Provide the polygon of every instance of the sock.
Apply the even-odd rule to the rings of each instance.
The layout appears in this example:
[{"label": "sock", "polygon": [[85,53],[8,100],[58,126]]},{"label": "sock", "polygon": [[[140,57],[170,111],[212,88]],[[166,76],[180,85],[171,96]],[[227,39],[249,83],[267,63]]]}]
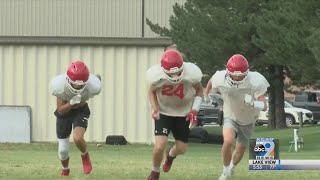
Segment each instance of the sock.
[{"label": "sock", "polygon": [[81,153],[82,156],[86,155],[88,153],[87,149],[84,153]]},{"label": "sock", "polygon": [[228,171],[230,167],[230,165],[228,166],[224,166],[223,171],[223,172],[225,175],[227,171]]},{"label": "sock", "polygon": [[154,167],[153,166],[152,171],[159,172],[160,172],[160,167]]},{"label": "sock", "polygon": [[175,158],[176,156],[173,152],[172,147],[169,152],[169,156]]},{"label": "sock", "polygon": [[68,170],[69,169],[68,166],[67,167],[63,167],[64,170]]},{"label": "sock", "polygon": [[232,160],[229,166],[230,166],[230,170],[231,169],[235,166],[233,162]]},{"label": "sock", "polygon": [[173,149],[170,149],[169,154],[167,158],[169,161],[173,161],[176,157],[172,150]]}]

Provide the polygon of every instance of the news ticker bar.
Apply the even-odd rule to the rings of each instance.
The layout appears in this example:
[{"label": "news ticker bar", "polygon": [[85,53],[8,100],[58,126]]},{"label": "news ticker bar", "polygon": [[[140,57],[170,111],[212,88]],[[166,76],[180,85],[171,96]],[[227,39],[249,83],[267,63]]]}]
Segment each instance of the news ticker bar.
[{"label": "news ticker bar", "polygon": [[275,160],[269,159],[258,159],[256,160],[249,160],[249,170],[320,170],[320,160],[281,160],[273,159]]}]

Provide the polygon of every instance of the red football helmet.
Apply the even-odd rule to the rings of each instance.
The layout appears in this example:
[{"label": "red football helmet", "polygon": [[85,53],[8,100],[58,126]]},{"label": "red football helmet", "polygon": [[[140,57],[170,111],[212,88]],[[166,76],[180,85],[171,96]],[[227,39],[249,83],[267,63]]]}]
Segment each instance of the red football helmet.
[{"label": "red football helmet", "polygon": [[247,77],[247,75],[249,71],[249,65],[247,60],[243,55],[239,54],[235,54],[228,60],[226,69],[228,74],[227,77],[228,82],[232,85],[238,85],[244,83]]},{"label": "red football helmet", "polygon": [[169,82],[174,83],[178,83],[182,80],[183,74],[183,58],[181,54],[176,50],[171,49],[164,52],[161,59],[161,66],[166,75],[166,78]]},{"label": "red football helmet", "polygon": [[87,81],[89,78],[89,70],[83,61],[75,61],[71,63],[68,68],[67,73],[68,86],[71,92],[75,94],[78,94],[82,92],[86,85]]}]

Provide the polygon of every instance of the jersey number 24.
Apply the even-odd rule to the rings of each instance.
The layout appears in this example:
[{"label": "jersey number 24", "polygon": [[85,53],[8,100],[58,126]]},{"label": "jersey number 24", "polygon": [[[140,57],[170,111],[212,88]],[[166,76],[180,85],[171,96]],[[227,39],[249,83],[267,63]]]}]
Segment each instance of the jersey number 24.
[{"label": "jersey number 24", "polygon": [[163,85],[162,89],[161,94],[167,96],[176,96],[180,98],[181,99],[185,98],[184,97],[184,84],[179,84],[175,89],[173,85],[167,84],[168,85]]}]

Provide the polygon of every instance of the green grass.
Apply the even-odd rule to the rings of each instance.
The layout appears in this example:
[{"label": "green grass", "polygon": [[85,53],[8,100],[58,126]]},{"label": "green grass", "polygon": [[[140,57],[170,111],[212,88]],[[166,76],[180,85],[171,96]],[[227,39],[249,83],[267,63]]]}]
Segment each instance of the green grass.
[{"label": "green grass", "polygon": [[[122,179],[146,179],[150,172],[153,145],[133,145],[119,146],[103,145],[99,148],[94,144],[89,144],[89,149],[93,165],[93,169],[92,173],[88,175],[84,175],[82,171],[82,167],[79,153],[75,146],[71,146],[70,160],[71,176],[66,178],[59,177],[60,170],[61,166],[57,154],[57,143],[34,143],[30,144],[0,144],[0,179],[47,179]],[[161,179],[188,179],[192,180],[213,179],[217,179],[222,171],[221,145],[203,144],[196,144],[190,143],[187,154],[179,157],[175,160],[172,169],[169,173],[161,173]],[[312,127],[304,127],[300,132],[304,139],[305,145],[301,151],[297,152],[288,152],[289,148],[289,142],[293,137],[293,132],[292,128],[281,130],[270,130],[265,127],[257,127],[254,137],[272,137],[280,139],[280,155],[281,159],[320,159],[319,126]],[[319,179],[320,175],[320,171],[248,171],[248,156],[247,152],[242,162],[237,166],[235,175],[232,179],[238,180],[245,179],[289,179],[293,180],[297,179]],[[206,128],[210,132],[221,133],[221,127]]]}]

